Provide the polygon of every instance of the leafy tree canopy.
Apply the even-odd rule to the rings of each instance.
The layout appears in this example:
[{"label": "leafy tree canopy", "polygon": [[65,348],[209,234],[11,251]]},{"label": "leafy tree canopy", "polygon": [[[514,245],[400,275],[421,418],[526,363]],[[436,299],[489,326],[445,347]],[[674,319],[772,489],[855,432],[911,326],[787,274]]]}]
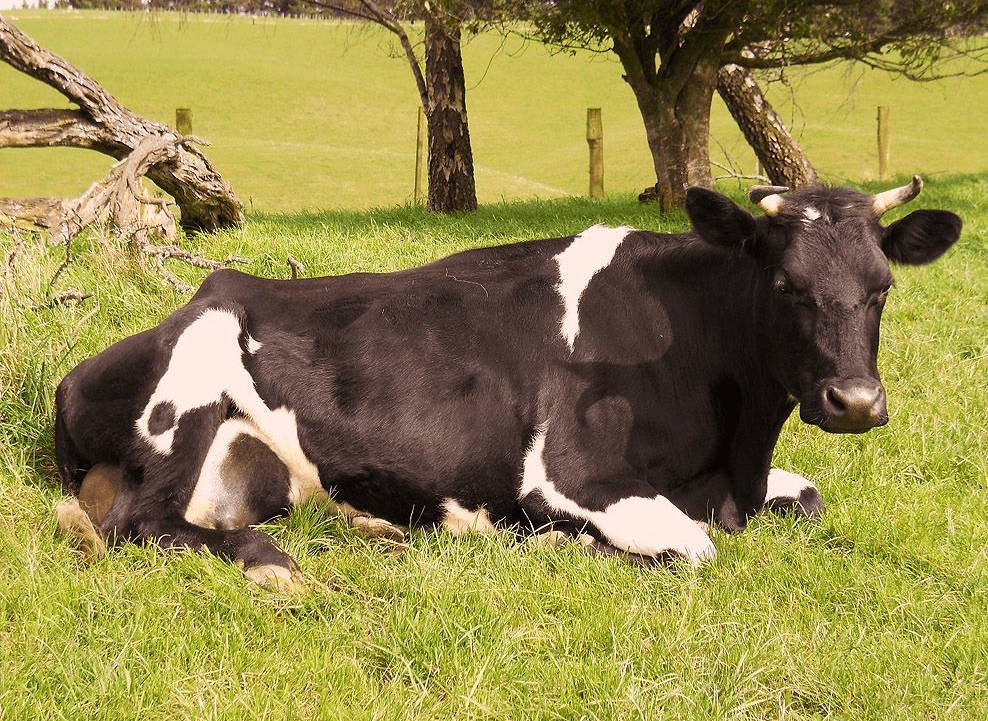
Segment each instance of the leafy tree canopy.
[{"label": "leafy tree canopy", "polygon": [[725,19],[733,19],[721,50],[722,61],[755,69],[768,69],[825,62],[837,59],[855,60],[917,79],[929,79],[943,74],[943,61],[970,58],[988,63],[988,40],[982,36],[988,29],[988,0],[975,0],[683,0],[521,0],[525,10],[518,12],[534,22],[538,38],[561,48],[611,50],[622,35],[632,42],[644,65],[657,72],[669,56],[686,45],[709,42],[711,28],[723,25]]}]

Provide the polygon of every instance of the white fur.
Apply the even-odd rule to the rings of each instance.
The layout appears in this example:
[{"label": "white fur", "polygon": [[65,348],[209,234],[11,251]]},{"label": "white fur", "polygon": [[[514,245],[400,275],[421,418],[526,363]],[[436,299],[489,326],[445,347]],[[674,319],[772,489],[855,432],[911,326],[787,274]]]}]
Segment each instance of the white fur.
[{"label": "white fur", "polygon": [[817,220],[822,217],[820,211],[815,208],[809,206],[804,209],[804,217],[807,222],[812,222]]},{"label": "white fur", "polygon": [[[252,429],[252,434],[267,444],[288,468],[291,480],[289,499],[294,504],[312,498],[322,499],[327,495],[320,482],[317,469],[301,449],[294,412],[286,408],[270,409],[256,391],[253,379],[242,363],[239,339],[242,331],[238,318],[232,313],[219,309],[208,309],[187,327],[175,344],[168,366],[136,424],[138,432],[162,454],[171,454],[177,422],[189,411],[222,401],[224,394],[233,401],[246,417]],[[175,425],[161,434],[153,435],[149,429],[149,420],[156,405],[169,401],[175,408]],[[253,347],[259,349],[261,344],[254,342]]]},{"label": "white fur", "polygon": [[642,555],[653,557],[671,550],[687,559],[694,566],[716,555],[716,549],[704,530],[663,496],[645,497],[630,497],[616,502],[601,511],[589,511],[560,493],[549,478],[544,459],[546,428],[540,428],[525,459],[519,499],[535,491],[539,491],[550,507],[578,519],[590,522],[603,534],[609,544],[617,548]]},{"label": "white fur", "polygon": [[[228,488],[221,475],[222,465],[234,440],[242,434],[253,435],[251,427],[243,420],[234,418],[227,421],[219,427],[201,468],[198,480],[186,508],[184,516],[186,521],[204,528],[231,527],[240,527],[244,524],[229,514],[231,509],[242,503],[242,498],[235,495],[237,490]],[[224,518],[218,518],[222,512]]]},{"label": "white fur", "polygon": [[579,330],[579,305],[581,297],[595,274],[610,264],[617,249],[624,239],[633,229],[626,226],[611,228],[600,225],[596,225],[577,235],[569,246],[556,256],[559,270],[560,279],[556,289],[562,300],[564,311],[560,332],[572,351]]},{"label": "white fur", "polygon": [[787,500],[797,501],[803,491],[815,487],[809,479],[797,474],[777,468],[771,468],[767,477],[767,489],[765,503]]},{"label": "white fur", "polygon": [[442,504],[444,512],[442,520],[442,525],[453,534],[458,535],[470,532],[489,532],[495,529],[486,510],[481,508],[471,512],[453,499],[446,499]]}]

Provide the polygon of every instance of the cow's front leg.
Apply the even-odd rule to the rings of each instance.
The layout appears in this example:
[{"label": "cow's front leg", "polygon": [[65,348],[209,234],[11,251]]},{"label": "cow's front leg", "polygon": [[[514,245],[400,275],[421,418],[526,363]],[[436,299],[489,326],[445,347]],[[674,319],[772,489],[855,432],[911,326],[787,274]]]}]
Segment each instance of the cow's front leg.
[{"label": "cow's front leg", "polygon": [[773,468],[768,472],[766,497],[762,508],[763,512],[771,512],[782,513],[791,511],[800,516],[811,518],[817,518],[825,511],[825,505],[821,495],[815,485],[809,479],[797,474],[777,468]]},{"label": "cow's front leg", "polygon": [[565,521],[567,525],[577,530],[576,537],[582,544],[607,555],[615,554],[625,556],[634,561],[664,561],[680,558],[695,567],[716,556],[716,550],[707,532],[707,525],[692,520],[664,496],[629,496],[608,505],[600,510],[590,510],[558,493],[551,482],[545,480],[539,488],[531,490],[525,499],[525,506],[542,505],[551,519]]},{"label": "cow's front leg", "polygon": [[180,516],[162,517],[152,517],[132,520],[130,537],[136,541],[153,542],[165,549],[177,549],[206,550],[212,554],[234,562],[243,572],[246,577],[264,587],[284,593],[296,593],[305,591],[305,585],[299,568],[294,559],[282,550],[268,534],[251,528],[240,528],[224,530],[205,528],[190,523]]},{"label": "cow's front leg", "polygon": [[630,497],[617,501],[601,511],[593,514],[591,522],[606,544],[595,548],[607,554],[611,549],[661,561],[682,558],[695,567],[716,556],[716,549],[707,532],[707,526],[690,518],[664,496],[657,495],[652,497]]}]

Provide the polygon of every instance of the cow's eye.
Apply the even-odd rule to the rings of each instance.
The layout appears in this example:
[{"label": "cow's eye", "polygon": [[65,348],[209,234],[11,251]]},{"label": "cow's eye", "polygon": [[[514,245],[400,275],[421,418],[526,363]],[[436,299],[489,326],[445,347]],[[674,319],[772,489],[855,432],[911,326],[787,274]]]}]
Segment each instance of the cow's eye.
[{"label": "cow's eye", "polygon": [[886,287],[879,293],[874,296],[872,300],[872,305],[879,306],[883,306],[887,299],[889,293],[892,287],[892,283]]},{"label": "cow's eye", "polygon": [[795,289],[789,278],[783,275],[781,275],[776,277],[773,283],[773,288],[776,292],[787,295],[792,295],[795,293]]}]

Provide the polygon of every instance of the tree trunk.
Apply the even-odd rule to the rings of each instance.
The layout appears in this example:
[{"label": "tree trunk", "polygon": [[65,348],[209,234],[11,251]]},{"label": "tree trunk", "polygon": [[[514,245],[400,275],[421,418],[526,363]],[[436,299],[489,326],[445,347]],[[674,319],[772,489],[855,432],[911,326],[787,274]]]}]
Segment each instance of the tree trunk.
[{"label": "tree trunk", "polygon": [[443,18],[439,9],[426,14],[425,29],[425,77],[429,95],[426,113],[428,129],[429,181],[428,208],[434,212],[474,211],[477,207],[473,162],[467,117],[465,80],[460,47],[460,28],[457,21]]},{"label": "tree trunk", "polygon": [[663,58],[661,67],[655,68],[642,48],[614,34],[614,49],[625,71],[624,78],[634,92],[643,120],[656,174],[657,184],[642,195],[642,199],[658,200],[662,212],[684,205],[686,188],[695,186],[708,187],[712,185],[709,157],[709,133],[710,109],[715,88],[720,55],[727,30],[703,31],[700,37]]},{"label": "tree trunk", "polygon": [[794,188],[817,183],[818,177],[812,165],[763,94],[754,78],[746,68],[733,64],[727,64],[720,68],[717,77],[717,89],[738,126],[755,153],[771,182],[775,185]]},{"label": "tree trunk", "polygon": [[646,135],[658,183],[649,191],[649,199],[658,201],[662,212],[684,205],[686,188],[694,186],[708,187],[712,185],[709,160],[709,107],[714,87],[705,85],[699,76],[696,82],[678,94],[649,86],[634,89],[646,131]]},{"label": "tree trunk", "polygon": [[163,190],[173,196],[181,211],[181,225],[188,230],[212,231],[244,222],[243,206],[231,188],[213,168],[206,157],[167,125],[141,118],[124,107],[97,83],[60,57],[41,48],[31,39],[0,16],[0,58],[16,69],[51,86],[79,107],[78,111],[66,110],[0,111],[0,147],[40,147],[63,146],[94,149],[120,160],[129,156],[145,140],[155,137],[164,151],[158,162],[147,170],[147,176]]}]

